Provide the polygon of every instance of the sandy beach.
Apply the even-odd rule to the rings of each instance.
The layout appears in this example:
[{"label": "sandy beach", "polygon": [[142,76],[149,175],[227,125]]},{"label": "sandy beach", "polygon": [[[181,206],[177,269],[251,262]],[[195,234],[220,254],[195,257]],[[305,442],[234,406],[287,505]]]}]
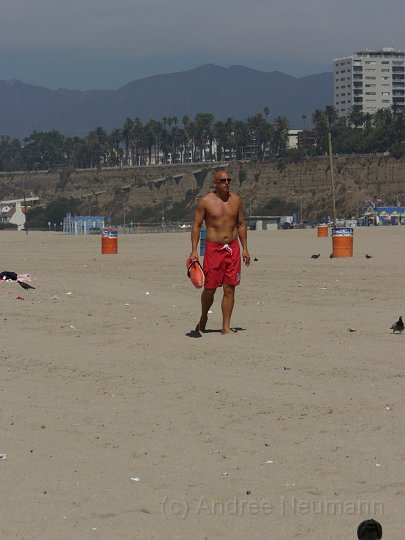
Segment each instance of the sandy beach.
[{"label": "sandy beach", "polygon": [[[354,258],[330,259],[331,238],[317,238],[315,230],[249,232],[249,252],[259,260],[243,271],[232,322],[240,331],[234,336],[221,336],[220,290],[207,326],[211,331],[198,338],[189,336],[199,317],[199,293],[186,277],[185,261],[190,251],[189,233],[119,236],[119,255],[101,255],[99,236],[75,237],[54,233],[0,232],[1,270],[33,274],[35,291],[25,291],[15,283],[0,283],[2,326],[0,345],[1,428],[0,449],[8,458],[0,461],[1,501],[0,539],[51,540],[217,540],[355,539],[358,522],[372,516],[383,524],[384,540],[401,540],[405,537],[404,376],[405,335],[392,335],[388,327],[404,312],[405,227],[355,229]],[[318,260],[311,260],[312,253],[322,253]]]}]

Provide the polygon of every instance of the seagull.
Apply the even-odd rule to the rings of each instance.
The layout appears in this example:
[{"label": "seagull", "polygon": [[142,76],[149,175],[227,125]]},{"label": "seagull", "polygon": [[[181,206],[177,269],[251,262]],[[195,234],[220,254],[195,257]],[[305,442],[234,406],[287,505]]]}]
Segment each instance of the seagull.
[{"label": "seagull", "polygon": [[393,330],[393,333],[397,332],[402,333],[402,332],[404,329],[404,323],[402,319],[402,316],[400,316],[398,321],[392,324],[393,325],[389,328]]},{"label": "seagull", "polygon": [[366,259],[370,259],[374,257],[370,254],[368,252],[367,254],[366,252],[365,257]]},{"label": "seagull", "polygon": [[32,286],[27,283],[17,280],[17,281],[22,288],[26,290],[33,289],[35,289],[36,288]]},{"label": "seagull", "polygon": [[313,254],[311,257],[311,259],[318,259],[320,256],[320,254]]}]

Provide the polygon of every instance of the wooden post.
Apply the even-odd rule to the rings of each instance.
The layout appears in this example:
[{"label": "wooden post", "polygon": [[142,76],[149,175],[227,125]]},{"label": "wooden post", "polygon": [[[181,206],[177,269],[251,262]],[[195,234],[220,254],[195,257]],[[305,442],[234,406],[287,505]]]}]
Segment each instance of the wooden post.
[{"label": "wooden post", "polygon": [[332,192],[332,200],[333,222],[333,226],[336,227],[336,215],[335,194],[334,176],[333,167],[332,145],[332,143],[331,132],[328,132],[329,157],[330,163],[331,182]]},{"label": "wooden post", "polygon": [[24,209],[25,221],[24,226],[26,234],[27,236],[28,234],[27,215],[27,210],[26,195],[24,190]]}]

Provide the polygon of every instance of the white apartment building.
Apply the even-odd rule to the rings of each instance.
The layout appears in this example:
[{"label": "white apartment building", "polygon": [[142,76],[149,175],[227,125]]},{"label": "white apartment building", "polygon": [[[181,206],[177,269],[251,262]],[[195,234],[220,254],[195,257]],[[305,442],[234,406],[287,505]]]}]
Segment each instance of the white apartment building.
[{"label": "white apartment building", "polygon": [[334,106],[339,116],[347,116],[354,106],[358,106],[363,112],[372,114],[382,108],[388,108],[395,104],[399,106],[405,106],[405,52],[396,50],[392,48],[382,48],[381,50],[375,51],[368,50],[357,52],[350,56],[342,58],[334,59]]}]

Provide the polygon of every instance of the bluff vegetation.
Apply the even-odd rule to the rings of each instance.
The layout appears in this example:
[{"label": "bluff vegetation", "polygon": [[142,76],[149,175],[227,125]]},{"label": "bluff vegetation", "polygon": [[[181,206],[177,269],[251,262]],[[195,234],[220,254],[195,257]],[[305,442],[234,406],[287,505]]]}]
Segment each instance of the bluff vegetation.
[{"label": "bluff vegetation", "polygon": [[[69,168],[58,171],[0,174],[0,200],[37,196],[39,200],[30,211],[35,226],[46,226],[48,220],[59,223],[65,213],[92,215],[99,214],[111,217],[114,224],[122,224],[124,215],[127,222],[160,222],[163,211],[166,221],[191,222],[198,199],[211,189],[213,174],[220,164],[204,164],[184,164],[78,171]],[[225,164],[233,178],[232,189],[243,197],[246,215],[285,215],[299,210],[302,204],[304,219],[315,220],[332,215],[329,159],[323,157],[314,157],[295,163],[282,159],[265,162],[247,162],[235,161]],[[397,159],[387,156],[352,156],[334,158],[334,170],[337,216],[348,217],[360,214],[367,200],[375,200],[381,204],[394,205],[405,200],[405,159]]]}]

